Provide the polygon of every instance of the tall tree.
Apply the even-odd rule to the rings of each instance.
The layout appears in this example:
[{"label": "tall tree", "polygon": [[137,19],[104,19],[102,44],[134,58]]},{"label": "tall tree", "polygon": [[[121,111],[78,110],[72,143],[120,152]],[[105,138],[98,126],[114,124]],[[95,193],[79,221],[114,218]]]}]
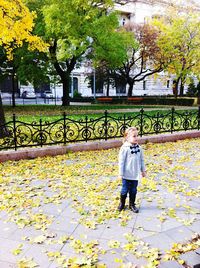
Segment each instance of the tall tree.
[{"label": "tall tree", "polygon": [[176,94],[179,90],[180,95],[183,95],[184,91],[184,85],[187,79],[196,73],[199,73],[200,49],[200,25],[199,14],[189,8],[179,9],[174,7],[166,11],[166,15],[158,19],[152,21],[153,25],[157,28],[160,33],[158,40],[158,45],[164,56],[164,58],[166,68],[164,69],[174,76],[174,90]]},{"label": "tall tree", "polygon": [[[25,43],[29,44],[29,49],[32,50],[36,49],[44,52],[47,48],[46,44],[42,40],[42,39],[36,36],[32,35],[31,31],[32,32],[34,24],[34,18],[36,17],[35,13],[29,11],[29,10],[24,4],[21,0],[11,0],[13,1],[5,0],[0,0],[0,47],[4,50],[7,57],[7,61],[12,61],[13,57],[13,53],[16,48],[21,46]],[[0,139],[8,134],[5,127],[4,128],[5,122],[5,117],[2,104],[2,100],[0,98]]]},{"label": "tall tree", "polygon": [[91,51],[95,44],[101,44],[102,36],[106,32],[113,32],[117,21],[117,17],[111,10],[108,14],[108,9],[113,6],[113,0],[107,0],[84,1],[80,0],[64,0],[62,1],[58,0],[42,1],[42,5],[40,0],[32,1],[34,0],[27,0],[29,7],[34,7],[37,3],[37,12],[42,12],[43,16],[42,20],[40,20],[40,25],[43,25],[45,33],[45,37],[49,44],[49,59],[55,68],[57,73],[60,77],[61,82],[63,85],[63,106],[69,105],[69,100],[70,76],[77,63],[80,63]]},{"label": "tall tree", "polygon": [[37,87],[42,84],[46,82],[48,82],[48,77],[49,73],[51,70],[51,66],[49,65],[47,53],[36,51],[29,51],[28,48],[27,44],[24,44],[23,47],[16,49],[13,58],[13,65],[16,72],[16,76],[17,76],[20,83],[24,85],[28,84],[26,83],[30,83],[35,87]]},{"label": "tall tree", "polygon": [[[147,77],[159,72],[163,71],[163,61],[161,52],[157,44],[157,40],[160,33],[154,27],[149,24],[145,24],[141,25],[134,24],[130,24],[125,26],[127,31],[132,35],[132,39],[126,42],[126,59],[123,63],[121,67],[116,70],[116,75],[121,76],[123,80],[127,82],[129,86],[128,91],[128,96],[132,96],[133,88],[135,83],[143,80]],[[132,40],[132,42],[129,41]]]},{"label": "tall tree", "polygon": [[120,67],[126,59],[127,52],[126,47],[127,42],[133,43],[134,39],[133,36],[128,33],[123,29],[119,29],[119,23],[115,15],[110,17],[110,23],[113,27],[106,27],[107,19],[103,18],[99,21],[98,25],[96,25],[96,29],[93,37],[94,43],[90,54],[89,52],[88,58],[93,61],[90,61],[95,69],[96,76],[96,80],[100,82],[106,87],[106,96],[109,96],[109,90],[111,85],[114,86],[115,77],[114,76],[114,70]]}]

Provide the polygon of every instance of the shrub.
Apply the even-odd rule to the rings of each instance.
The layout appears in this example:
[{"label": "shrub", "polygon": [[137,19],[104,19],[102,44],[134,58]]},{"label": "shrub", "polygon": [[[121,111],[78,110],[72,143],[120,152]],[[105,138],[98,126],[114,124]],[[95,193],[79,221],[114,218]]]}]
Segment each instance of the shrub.
[{"label": "shrub", "polygon": [[186,93],[187,96],[197,96],[198,90],[197,88],[199,85],[198,83],[197,87],[195,85],[193,80],[189,85]]},{"label": "shrub", "polygon": [[79,90],[74,90],[73,97],[74,98],[82,98],[82,94],[79,92],[77,91]]},{"label": "shrub", "polygon": [[145,97],[143,101],[143,104],[158,105],[175,105],[188,106],[192,106],[194,103],[195,99],[193,98],[177,98],[171,97],[173,98],[161,97]]}]

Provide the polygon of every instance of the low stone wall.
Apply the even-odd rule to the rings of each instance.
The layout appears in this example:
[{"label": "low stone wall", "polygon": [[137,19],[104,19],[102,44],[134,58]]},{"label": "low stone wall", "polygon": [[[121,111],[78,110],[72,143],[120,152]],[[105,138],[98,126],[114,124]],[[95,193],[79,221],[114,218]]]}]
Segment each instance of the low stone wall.
[{"label": "low stone wall", "polygon": [[[122,139],[116,139],[118,140],[98,141],[92,141],[85,143],[79,143],[71,144],[64,146],[48,146],[40,148],[36,148],[20,149],[17,151],[12,150],[4,151],[0,151],[0,162],[4,162],[9,160],[14,161],[24,159],[33,159],[37,157],[52,156],[66,154],[67,152],[84,151],[98,150],[114,148],[120,147],[122,144]],[[200,138],[200,131],[196,131],[178,132],[171,134],[162,134],[151,136],[145,136],[140,138],[140,144],[144,144],[149,142],[152,143],[156,143],[173,142],[179,140],[194,138]]]}]

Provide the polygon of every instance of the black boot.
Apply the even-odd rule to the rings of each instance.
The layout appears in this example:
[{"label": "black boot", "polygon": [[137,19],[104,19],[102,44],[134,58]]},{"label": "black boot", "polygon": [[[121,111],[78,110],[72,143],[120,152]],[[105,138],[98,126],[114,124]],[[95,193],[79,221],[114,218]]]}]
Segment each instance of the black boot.
[{"label": "black boot", "polygon": [[127,195],[122,195],[121,193],[120,198],[120,203],[118,207],[118,211],[120,211],[120,212],[125,208],[125,204],[126,198]]},{"label": "black boot", "polygon": [[135,205],[136,194],[130,195],[129,193],[129,209],[133,211],[134,213],[138,213],[139,211],[139,210]]}]

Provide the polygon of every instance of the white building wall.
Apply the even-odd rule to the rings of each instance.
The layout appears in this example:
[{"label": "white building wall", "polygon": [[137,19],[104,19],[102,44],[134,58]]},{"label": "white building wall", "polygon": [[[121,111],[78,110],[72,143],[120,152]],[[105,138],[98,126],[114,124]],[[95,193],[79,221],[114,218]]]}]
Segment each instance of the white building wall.
[{"label": "white building wall", "polygon": [[90,87],[89,89],[88,81],[86,79],[86,75],[85,77],[84,73],[82,73],[79,78],[79,82],[80,88],[79,86],[79,91],[82,95],[83,96],[92,96],[92,91]]}]

